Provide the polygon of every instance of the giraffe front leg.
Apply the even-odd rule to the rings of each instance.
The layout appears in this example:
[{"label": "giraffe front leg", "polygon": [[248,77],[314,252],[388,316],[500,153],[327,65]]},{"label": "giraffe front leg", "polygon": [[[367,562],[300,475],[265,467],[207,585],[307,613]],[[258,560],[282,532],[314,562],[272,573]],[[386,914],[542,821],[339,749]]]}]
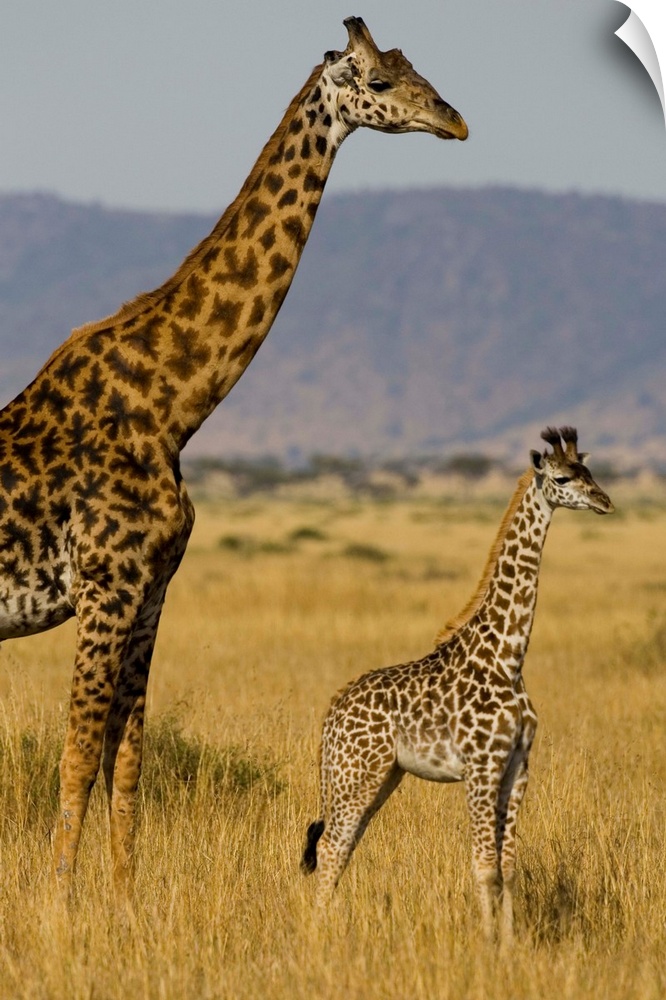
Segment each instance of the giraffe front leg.
[{"label": "giraffe front leg", "polygon": [[95,584],[88,584],[83,590],[78,604],[77,648],[67,730],[60,765],[60,806],[54,834],[54,868],[57,885],[65,896],[69,894],[84,820],[87,810],[90,793],[98,773],[108,715],[113,697],[118,673],[131,635],[134,615],[130,607],[100,592]]},{"label": "giraffe front leg", "polygon": [[495,911],[500,892],[499,871],[499,862],[496,839],[496,820],[500,778],[495,772],[479,770],[470,772],[466,777],[466,793],[472,828],[472,846],[473,868],[480,910],[482,932],[487,941],[494,940],[494,927]]},{"label": "giraffe front leg", "polygon": [[71,715],[59,768],[60,782],[60,793],[59,812],[54,832],[53,857],[56,883],[63,896],[68,896],[71,888],[71,881],[75,866],[83,823],[87,810],[91,790],[97,775],[101,750],[101,739],[98,747],[96,737],[80,735],[78,722]]}]

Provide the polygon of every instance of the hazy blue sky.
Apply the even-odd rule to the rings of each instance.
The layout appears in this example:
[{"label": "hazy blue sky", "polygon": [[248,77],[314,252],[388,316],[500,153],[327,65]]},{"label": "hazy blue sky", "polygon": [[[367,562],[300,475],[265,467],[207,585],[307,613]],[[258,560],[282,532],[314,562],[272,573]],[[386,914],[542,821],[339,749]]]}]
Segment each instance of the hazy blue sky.
[{"label": "hazy blue sky", "polygon": [[350,13],[363,16],[380,48],[401,47],[417,68],[466,119],[472,132],[468,143],[443,143],[425,135],[387,136],[359,131],[345,143],[334,166],[329,191],[439,184],[470,185],[500,184],[609,193],[666,201],[666,130],[657,94],[643,69],[614,33],[629,11],[612,0],[365,0],[356,4],[346,0],[69,0],[4,0],[0,17],[0,192],[47,190],[71,199],[138,208],[218,211],[232,199],[290,99],[328,48],[345,48],[347,37],[341,20]]}]

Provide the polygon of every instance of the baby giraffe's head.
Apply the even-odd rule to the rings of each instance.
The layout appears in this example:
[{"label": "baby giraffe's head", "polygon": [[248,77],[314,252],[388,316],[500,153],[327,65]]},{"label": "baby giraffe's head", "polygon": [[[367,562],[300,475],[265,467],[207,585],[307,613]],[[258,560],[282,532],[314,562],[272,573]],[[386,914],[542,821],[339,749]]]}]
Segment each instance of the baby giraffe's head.
[{"label": "baby giraffe's head", "polygon": [[575,428],[565,427],[558,429],[548,427],[541,434],[542,439],[553,447],[552,453],[531,451],[532,465],[535,473],[537,488],[541,490],[544,498],[552,508],[561,507],[580,510],[584,509],[591,510],[598,514],[608,514],[614,512],[614,505],[608,496],[593,479],[587,467],[588,454],[577,451],[577,432]]}]

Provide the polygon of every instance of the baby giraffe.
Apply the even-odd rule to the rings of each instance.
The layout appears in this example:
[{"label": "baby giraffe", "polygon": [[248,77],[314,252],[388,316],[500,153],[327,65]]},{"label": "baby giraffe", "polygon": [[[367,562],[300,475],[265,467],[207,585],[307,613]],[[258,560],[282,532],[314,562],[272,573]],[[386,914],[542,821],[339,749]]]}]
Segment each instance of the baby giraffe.
[{"label": "baby giraffe", "polygon": [[544,430],[541,436],[553,448],[552,453],[531,451],[531,467],[522,475],[502,521],[477,590],[463,611],[438,635],[436,649],[420,660],[365,673],[335,696],[324,722],[321,749],[321,817],[309,826],[301,867],[306,874],[318,869],[317,900],[324,904],[330,897],[369,822],[408,772],[426,780],[442,782],[465,781],[473,838],[473,867],[479,896],[483,931],[488,938],[493,937],[494,910],[501,893],[501,937],[504,944],[512,940],[516,819],[527,782],[527,763],[537,721],[521,675],[534,618],[541,556],[552,514],[559,507],[611,514],[614,504],[588,473],[585,454],[578,453],[576,429],[567,427]]}]

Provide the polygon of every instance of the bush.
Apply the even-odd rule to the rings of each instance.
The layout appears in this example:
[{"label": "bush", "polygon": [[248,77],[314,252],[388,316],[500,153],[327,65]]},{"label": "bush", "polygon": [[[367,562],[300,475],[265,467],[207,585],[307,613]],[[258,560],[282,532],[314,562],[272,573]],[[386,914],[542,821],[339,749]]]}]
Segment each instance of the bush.
[{"label": "bush", "polygon": [[236,745],[222,747],[211,744],[201,737],[183,734],[181,721],[173,714],[167,714],[146,726],[143,783],[144,797],[161,804],[177,793],[193,794],[196,788],[203,786],[218,795],[239,795],[258,788],[270,796],[279,793],[283,787],[277,776],[277,765],[265,761]]},{"label": "bush", "polygon": [[[163,805],[181,794],[192,795],[198,787],[217,796],[236,796],[259,790],[271,797],[282,790],[277,766],[236,745],[216,746],[200,737],[184,735],[180,721],[171,713],[146,724],[141,789],[146,800]],[[59,762],[62,751],[64,720],[53,720],[46,724],[15,731],[0,731],[0,833],[7,822],[23,829],[34,827],[52,828],[58,809],[59,785]],[[101,768],[97,783],[103,787]]]},{"label": "bush", "polygon": [[306,541],[325,541],[329,537],[319,529],[307,526],[294,529],[289,535],[289,540],[293,542]]},{"label": "bush", "polygon": [[59,777],[59,762],[62,751],[64,727],[61,733],[56,721],[38,727],[32,726],[15,731],[5,730],[0,733],[0,823],[8,822],[17,823],[23,827],[37,825],[51,826],[58,809]]},{"label": "bush", "polygon": [[267,540],[260,541],[249,536],[237,535],[227,535],[219,539],[218,546],[232,552],[245,556],[252,556],[258,553],[273,554],[284,554],[293,551],[293,546],[287,543],[277,541]]},{"label": "bush", "polygon": [[389,554],[383,550],[373,545],[361,543],[350,543],[343,551],[343,555],[352,558],[376,562],[384,562],[390,558]]},{"label": "bush", "polygon": [[480,454],[468,453],[470,454],[463,453],[454,455],[442,465],[442,471],[453,474],[456,474],[468,479],[479,479],[488,474],[493,467],[494,463],[492,459],[487,456]]},{"label": "bush", "polygon": [[253,555],[257,550],[257,544],[256,540],[249,536],[243,535],[225,535],[219,539],[218,546],[230,552],[234,552],[243,555]]}]

